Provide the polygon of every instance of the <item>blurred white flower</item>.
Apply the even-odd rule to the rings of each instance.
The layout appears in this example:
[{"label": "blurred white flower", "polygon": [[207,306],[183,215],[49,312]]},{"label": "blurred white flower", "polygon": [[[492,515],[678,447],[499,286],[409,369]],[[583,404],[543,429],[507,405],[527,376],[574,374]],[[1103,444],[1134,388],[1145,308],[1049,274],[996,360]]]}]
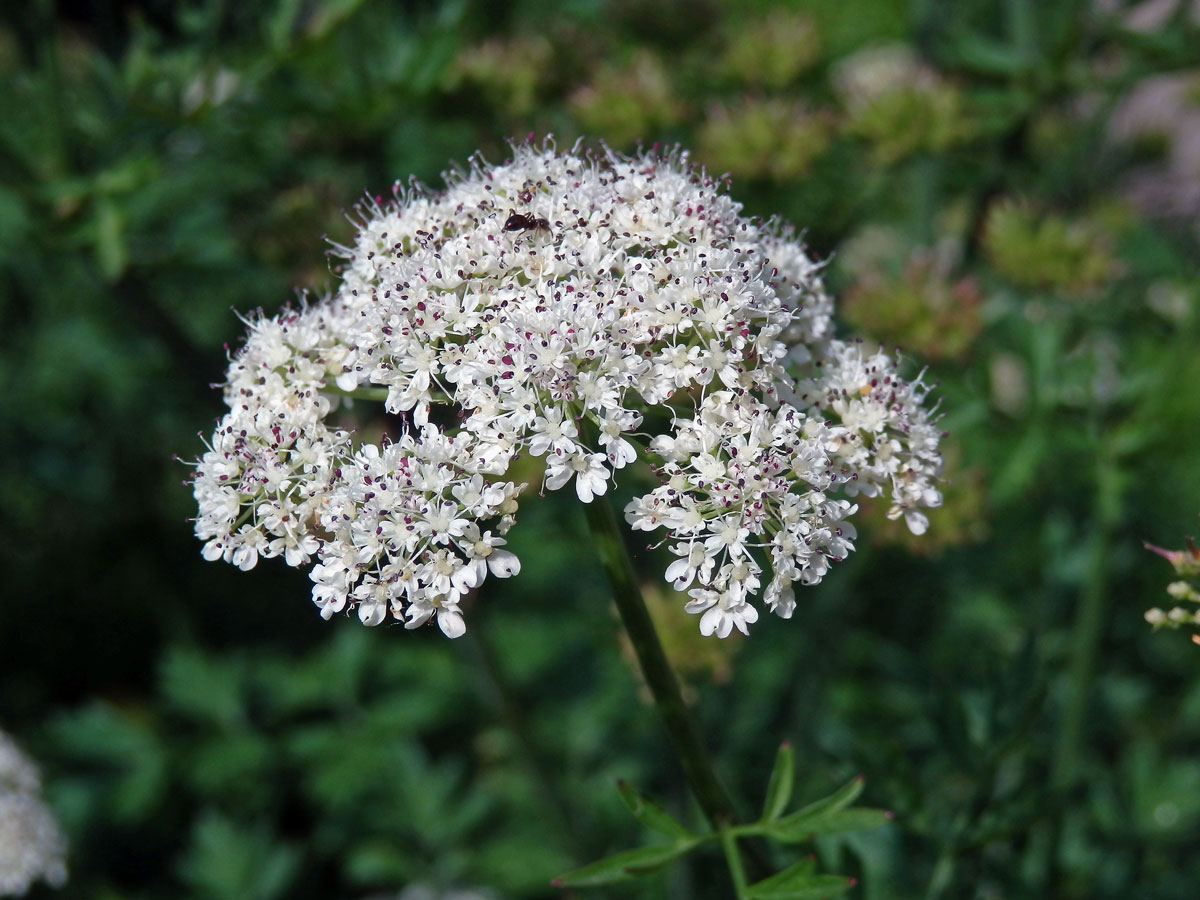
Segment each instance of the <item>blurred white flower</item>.
[{"label": "blurred white flower", "polygon": [[911,47],[900,43],[888,43],[867,46],[840,60],[833,70],[832,78],[836,93],[849,110],[860,110],[883,97],[901,91],[928,89],[937,83],[936,71],[922,62]]},{"label": "blurred white flower", "polygon": [[65,861],[66,844],[54,815],[42,800],[40,777],[36,767],[20,750],[9,736],[0,731],[0,896],[24,896],[35,881],[41,879],[56,888],[65,883],[67,876]]},{"label": "blurred white flower", "polygon": [[1196,210],[1200,207],[1200,101],[1200,71],[1193,69],[1142,78],[1124,95],[1114,109],[1108,123],[1108,136],[1114,143],[1127,146],[1162,144],[1160,154],[1135,166],[1121,181],[1122,193],[1144,214],[1157,218],[1178,218],[1194,223]]},{"label": "blurred white flower", "polygon": [[219,68],[215,70],[199,72],[192,77],[184,87],[181,100],[184,113],[190,115],[207,104],[216,107],[226,102],[235,94],[241,83],[240,77],[234,72],[225,68]]},{"label": "blurred white flower", "polygon": [[[445,192],[403,191],[365,203],[355,246],[343,249],[340,289],[324,301],[249,322],[249,339],[230,365],[224,396],[230,408],[198,465],[194,485],[205,556],[249,569],[263,556],[305,566],[315,558],[313,598],[324,616],[354,608],[366,625],[394,618],[412,628],[433,621],[451,638],[464,633],[461,600],[488,577],[516,576],[521,562],[502,546],[524,487],[504,478],[518,456],[545,459],[544,489],[572,487],[583,504],[607,493],[616,472],[643,458],[661,484],[626,507],[626,519],[635,530],[665,529],[676,556],[666,580],[694,588],[687,609],[700,615],[701,631],[722,637],[753,624],[766,561],[773,570],[764,595],[769,609],[787,618],[795,606],[791,583],[814,584],[853,548],[852,496],[885,494],[916,533],[927,523],[919,508],[939,505],[939,433],[925,404],[926,386],[898,378],[894,359],[833,339],[830,300],[811,261],[786,226],[753,221],[681,152],[626,157],[525,145],[500,167],[475,159],[469,171],[451,174]],[[332,426],[328,416],[345,396],[377,396],[406,424],[378,446]]]}]

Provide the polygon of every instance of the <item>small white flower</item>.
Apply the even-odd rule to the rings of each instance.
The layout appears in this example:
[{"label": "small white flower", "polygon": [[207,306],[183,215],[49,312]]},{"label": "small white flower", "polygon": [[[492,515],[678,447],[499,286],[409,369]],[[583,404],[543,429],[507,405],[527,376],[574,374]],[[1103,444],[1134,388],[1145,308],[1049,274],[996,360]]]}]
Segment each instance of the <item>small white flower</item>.
[{"label": "small white flower", "polygon": [[672,582],[674,589],[678,591],[685,590],[696,578],[699,573],[704,582],[709,582],[714,559],[700,543],[675,544],[670,550],[682,557],[669,565],[665,573],[666,579]]},{"label": "small white flower", "polygon": [[554,455],[547,466],[547,487],[553,490],[561,488],[574,476],[576,485],[576,493],[581,502],[590,503],[594,497],[606,494],[609,471],[604,465],[605,454],[577,451],[567,455]]},{"label": "small white flower", "polygon": [[741,525],[740,521],[732,518],[714,520],[710,527],[713,533],[705,540],[705,548],[708,553],[716,555],[727,554],[732,557],[746,554],[745,542],[749,535],[749,529]]},{"label": "small white flower", "polygon": [[405,627],[410,630],[421,626],[435,615],[440,629],[448,638],[456,638],[465,633],[465,624],[456,598],[441,594],[431,594],[413,601],[406,613],[407,620]]},{"label": "small white flower", "polygon": [[226,549],[226,555],[233,564],[244,571],[249,571],[255,567],[259,558],[268,548],[268,543],[265,535],[260,531],[248,526],[243,526],[236,535],[232,537]]},{"label": "small white flower", "polygon": [[529,443],[529,452],[536,456],[541,456],[549,450],[559,451],[563,454],[570,454],[575,450],[576,444],[574,438],[578,436],[578,430],[572,421],[563,419],[562,410],[552,406],[545,415],[536,417],[531,428],[533,435]]},{"label": "small white flower", "polygon": [[641,424],[641,416],[633,412],[609,407],[606,411],[600,425],[599,443],[605,449],[607,458],[611,466],[615,469],[623,468],[636,460],[636,450],[633,444],[622,436],[626,433],[630,433]]},{"label": "small white flower", "polygon": [[792,586],[793,579],[788,571],[777,566],[775,578],[770,582],[764,594],[764,598],[769,610],[782,618],[787,619],[791,618],[796,605],[795,595]]},{"label": "small white flower", "polygon": [[722,639],[728,637],[735,628],[743,634],[748,634],[748,626],[758,620],[758,610],[745,601],[732,601],[730,597],[711,590],[696,589],[688,592],[694,599],[686,605],[685,609],[692,613],[702,613],[700,623],[700,632],[706,636],[715,635]]}]

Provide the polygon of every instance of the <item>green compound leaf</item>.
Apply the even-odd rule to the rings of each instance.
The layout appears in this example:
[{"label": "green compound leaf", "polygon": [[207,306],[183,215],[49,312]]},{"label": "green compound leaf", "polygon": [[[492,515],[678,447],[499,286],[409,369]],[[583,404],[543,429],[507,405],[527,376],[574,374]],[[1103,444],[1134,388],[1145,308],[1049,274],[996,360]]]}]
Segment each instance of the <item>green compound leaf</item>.
[{"label": "green compound leaf", "polygon": [[779,818],[790,800],[794,781],[794,750],[789,742],[784,742],[779,748],[774,766],[769,779],[761,822],[766,823],[773,822]]},{"label": "green compound leaf", "polygon": [[696,838],[691,840],[649,846],[615,854],[567,873],[553,880],[552,885],[556,887],[581,887],[601,885],[629,879],[658,869],[683,856],[700,843],[702,839]]},{"label": "green compound leaf", "polygon": [[617,783],[622,800],[636,818],[649,829],[674,838],[689,840],[697,837],[693,832],[627,782],[622,780]]},{"label": "green compound leaf", "polygon": [[841,833],[866,830],[885,824],[892,817],[887,811],[867,808],[848,808],[863,790],[863,780],[860,775],[832,794],[778,820],[763,830],[764,834],[773,839],[785,843],[807,842],[813,835]]}]

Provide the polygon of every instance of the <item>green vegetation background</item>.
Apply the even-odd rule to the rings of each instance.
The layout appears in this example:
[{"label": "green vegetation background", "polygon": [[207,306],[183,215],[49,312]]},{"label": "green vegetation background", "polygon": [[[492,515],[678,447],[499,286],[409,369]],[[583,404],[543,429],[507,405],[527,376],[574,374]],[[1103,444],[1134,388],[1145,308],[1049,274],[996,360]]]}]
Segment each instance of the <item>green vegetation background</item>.
[{"label": "green vegetation background", "polygon": [[[1151,633],[1141,615],[1162,598],[1171,571],[1141,543],[1179,546],[1200,512],[1200,146],[1200,31],[1177,3],[822,0],[793,4],[603,0],[387,4],[363,0],[41,3],[6,6],[0,31],[0,513],[4,526],[0,612],[0,723],[38,757],[72,845],[66,898],[244,900],[417,896],[554,897],[553,875],[643,839],[612,787],[623,777],[695,819],[663,733],[626,657],[579,509],[559,496],[526,505],[512,537],[525,571],[477,599],[464,640],[318,619],[304,574],[270,560],[248,574],[200,560],[185,466],[222,410],[217,383],[245,314],[333,284],[324,242],[352,239],[346,209],[412,173],[429,184],[476,149],[499,161],[510,136],[604,139],[617,149],[682,141],[709,170],[728,171],[749,215],[778,213],[801,226],[839,296],[844,328],[902,349],[940,383],[952,482],[925,540],[910,541],[872,509],[857,553],[802,600],[794,621],[761,621],[749,641],[703,642],[675,599],[663,597],[662,625],[721,771],[752,811],[781,738],[796,745],[802,800],[863,772],[866,802],[896,811],[892,826],[811,847],[821,865],[858,876],[861,898],[1195,898],[1200,873],[1200,650],[1181,633]],[[719,860],[702,859],[599,897],[729,897]],[[660,590],[661,561],[639,553],[647,585]]]}]

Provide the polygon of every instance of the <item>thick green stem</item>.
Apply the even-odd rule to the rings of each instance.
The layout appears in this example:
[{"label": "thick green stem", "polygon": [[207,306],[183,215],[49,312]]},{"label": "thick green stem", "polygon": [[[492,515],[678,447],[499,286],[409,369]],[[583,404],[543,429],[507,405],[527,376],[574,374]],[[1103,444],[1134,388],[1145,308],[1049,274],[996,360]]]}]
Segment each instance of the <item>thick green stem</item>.
[{"label": "thick green stem", "polygon": [[613,510],[603,497],[585,505],[589,524],[611,583],[617,608],[638,660],[643,675],[665,724],[673,748],[682,765],[689,784],[704,814],[715,829],[734,823],[734,811],[732,801],[716,775],[683,699],[674,671],[662,647],[638,586]]}]

